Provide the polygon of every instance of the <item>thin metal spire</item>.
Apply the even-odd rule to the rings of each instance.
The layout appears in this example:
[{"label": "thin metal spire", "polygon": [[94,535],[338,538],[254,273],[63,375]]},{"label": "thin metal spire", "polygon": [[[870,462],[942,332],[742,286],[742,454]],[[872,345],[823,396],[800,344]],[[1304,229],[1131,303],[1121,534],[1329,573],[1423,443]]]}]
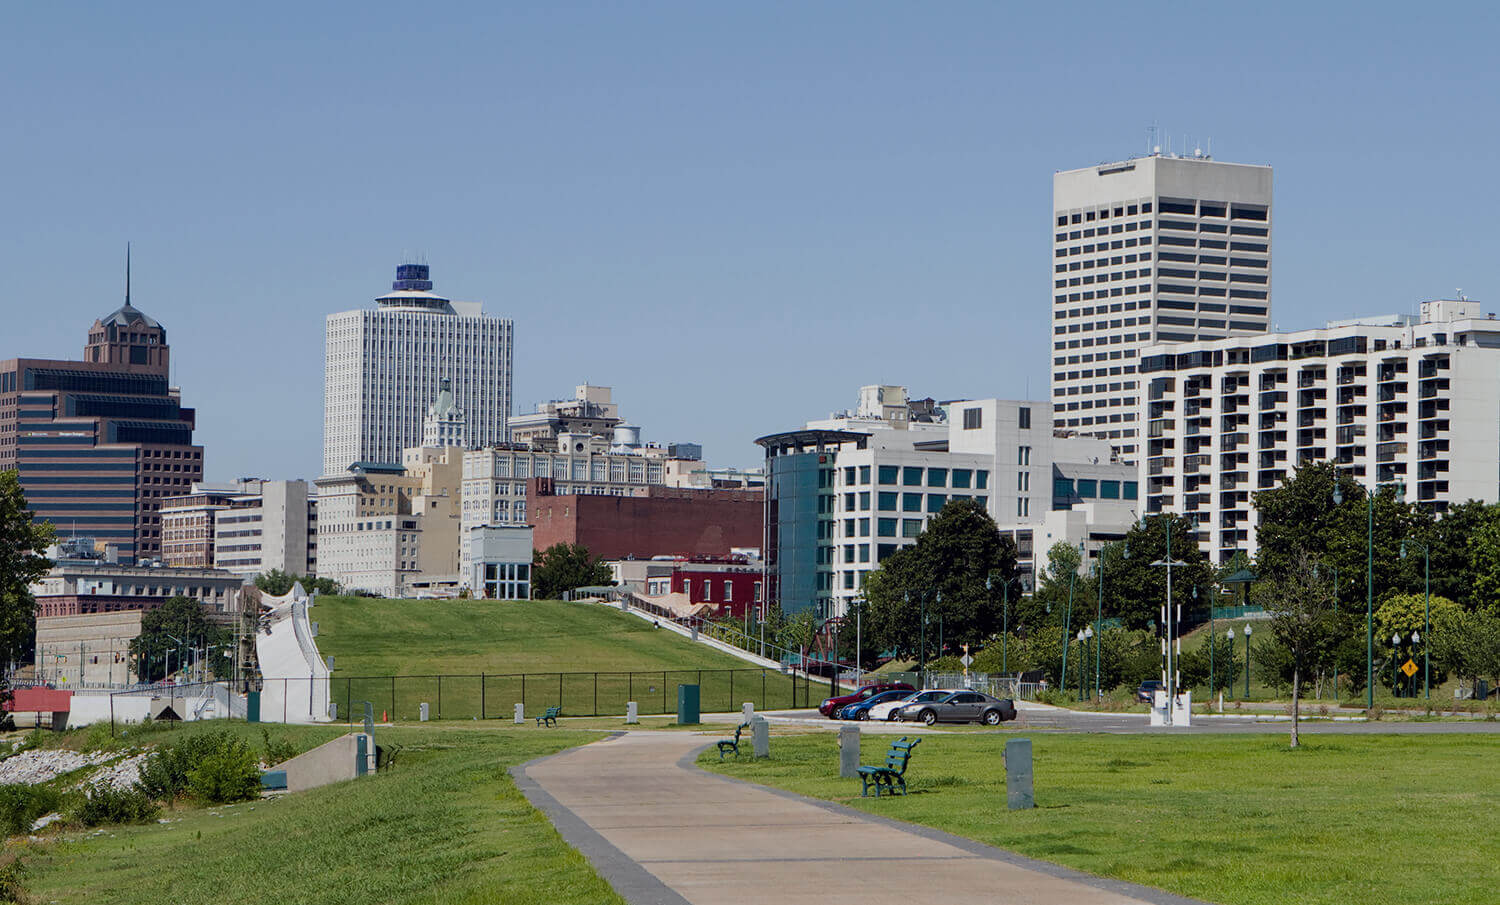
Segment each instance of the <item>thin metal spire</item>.
[{"label": "thin metal spire", "polygon": [[130,260],[131,254],[131,249],[130,242],[127,242],[127,263],[126,276],[125,299],[125,307],[131,307],[131,264]]}]

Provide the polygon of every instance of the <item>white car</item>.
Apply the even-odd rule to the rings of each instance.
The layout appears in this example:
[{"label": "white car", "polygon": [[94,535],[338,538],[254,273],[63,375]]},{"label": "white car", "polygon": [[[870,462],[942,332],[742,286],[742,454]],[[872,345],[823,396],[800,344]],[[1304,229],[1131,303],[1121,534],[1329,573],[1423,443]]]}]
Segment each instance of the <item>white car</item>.
[{"label": "white car", "polygon": [[908,696],[872,706],[868,713],[870,721],[883,720],[890,721],[895,719],[897,711],[908,704],[941,700],[951,694],[952,690],[932,690],[915,692]]}]

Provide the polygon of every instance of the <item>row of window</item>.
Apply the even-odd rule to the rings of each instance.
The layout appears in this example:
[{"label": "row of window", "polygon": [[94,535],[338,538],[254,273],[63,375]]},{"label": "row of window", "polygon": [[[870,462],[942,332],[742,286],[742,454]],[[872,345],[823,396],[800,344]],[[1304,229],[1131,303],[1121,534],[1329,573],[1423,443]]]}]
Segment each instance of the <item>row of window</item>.
[{"label": "row of window", "polygon": [[[987,489],[990,471],[983,469],[882,465],[878,469],[878,483],[884,485],[922,486],[939,488],[970,489]],[[871,466],[847,466],[843,470],[845,486],[869,485],[871,478]],[[817,486],[822,489],[835,487],[835,469],[819,469]],[[1030,427],[1030,409],[1023,409],[1025,423],[1023,427]]]},{"label": "row of window", "polygon": [[1076,499],[1117,499],[1133,500],[1138,499],[1138,482],[1111,480],[1054,478],[1053,498],[1058,501],[1066,501]]}]

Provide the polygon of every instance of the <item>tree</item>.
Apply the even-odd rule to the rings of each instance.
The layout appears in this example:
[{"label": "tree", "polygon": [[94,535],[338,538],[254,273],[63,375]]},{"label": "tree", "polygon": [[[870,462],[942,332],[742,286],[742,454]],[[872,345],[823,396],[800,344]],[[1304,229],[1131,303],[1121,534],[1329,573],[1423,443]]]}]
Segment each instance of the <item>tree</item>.
[{"label": "tree", "polygon": [[27,505],[16,470],[0,471],[0,704],[10,700],[8,663],[28,658],[35,640],[35,603],[28,587],[43,577],[53,564],[42,554],[53,542],[55,536],[51,523],[37,523]]},{"label": "tree", "polygon": [[1017,573],[1015,543],[1001,535],[982,504],[972,500],[950,501],[929,523],[914,545],[894,552],[867,578],[865,630],[882,646],[907,656],[919,656],[923,632],[922,617],[924,610],[929,620],[926,632],[928,655],[936,655],[938,623],[941,618],[944,638],[953,644],[977,643],[999,631],[1002,625],[1002,596],[997,585],[986,589],[986,577],[995,572],[996,579],[1014,577]]},{"label": "tree", "polygon": [[545,550],[535,553],[532,577],[533,599],[559,599],[564,593],[582,587],[611,585],[612,581],[611,571],[601,558],[594,557],[584,545],[558,542]]},{"label": "tree", "polygon": [[309,575],[305,576],[285,572],[279,569],[273,569],[256,575],[253,581],[256,587],[267,594],[274,596],[283,596],[291,590],[294,584],[300,582],[307,593],[316,593],[322,595],[336,595],[342,593],[342,585],[330,578],[321,578]]},{"label": "tree", "polygon": [[[1365,604],[1370,527],[1366,490],[1353,475],[1338,471],[1331,462],[1301,466],[1280,487],[1255,493],[1254,499],[1259,521],[1257,529],[1257,572],[1262,575],[1287,573],[1296,557],[1304,555],[1332,577],[1336,570],[1341,610]],[[1384,484],[1374,498],[1373,543],[1374,598],[1378,599],[1391,589],[1421,587],[1421,556],[1401,558],[1399,554],[1403,538],[1430,536],[1434,529],[1432,515],[1398,499],[1396,487]],[[1335,485],[1343,496],[1342,504],[1333,503]]]},{"label": "tree", "polygon": [[218,651],[227,647],[234,641],[229,631],[208,621],[198,600],[179,595],[169,599],[160,607],[142,614],[140,635],[131,641],[130,650],[137,660],[137,674],[146,681],[155,681],[168,675],[168,663],[175,663],[178,670],[187,665],[185,656],[195,648],[207,661],[215,676],[224,677],[233,669],[233,658],[223,657]]},{"label": "tree", "polygon": [[1500,677],[1500,616],[1489,610],[1460,613],[1457,619],[1434,624],[1428,641],[1432,658],[1445,669],[1475,684],[1480,677]]},{"label": "tree", "polygon": [[1334,603],[1330,579],[1322,575],[1308,555],[1304,552],[1296,554],[1268,579],[1264,579],[1255,589],[1255,599],[1271,615],[1268,624],[1272,637],[1289,654],[1292,664],[1292,718],[1290,734],[1290,748],[1299,745],[1300,698],[1301,686],[1311,666],[1321,660],[1324,652],[1335,640]]},{"label": "tree", "polygon": [[1198,545],[1196,525],[1187,518],[1164,513],[1152,516],[1130,530],[1122,542],[1105,545],[1100,556],[1104,577],[1104,613],[1119,616],[1129,628],[1140,629],[1155,625],[1160,633],[1160,609],[1165,602],[1167,587],[1167,568],[1151,564],[1167,560],[1169,531],[1171,559],[1184,564],[1172,567],[1173,602],[1186,615],[1194,605],[1194,588],[1199,590],[1197,605],[1204,605],[1211,598],[1214,570]]}]

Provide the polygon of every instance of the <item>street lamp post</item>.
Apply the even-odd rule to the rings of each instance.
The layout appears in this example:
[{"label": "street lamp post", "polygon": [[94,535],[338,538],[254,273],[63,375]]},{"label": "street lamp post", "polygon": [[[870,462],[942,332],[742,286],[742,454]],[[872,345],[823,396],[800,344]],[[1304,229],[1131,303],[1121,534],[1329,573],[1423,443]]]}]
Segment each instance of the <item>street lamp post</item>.
[{"label": "street lamp post", "polygon": [[[1067,661],[1070,644],[1071,624],[1071,612],[1077,575],[1076,567],[1070,574],[1068,602],[1062,634],[1062,659],[1060,680],[1061,690],[1065,691],[1067,671]],[[1081,540],[1078,548],[1080,557],[1080,567],[1084,554],[1084,544]]]},{"label": "street lamp post", "polygon": [[[1003,593],[1002,626],[1002,675],[1008,674],[1008,589],[1011,582],[1017,583],[1019,589],[1024,589],[1024,576],[1018,575],[1011,579],[1002,579],[1000,584]],[[988,593],[992,588],[992,579],[994,570],[986,576],[986,589]]]},{"label": "street lamp post", "polygon": [[[1424,556],[1424,624],[1423,633],[1430,634],[1430,549],[1428,545],[1419,541],[1410,541],[1421,548]],[[1427,650],[1424,646],[1423,653],[1424,697],[1430,700],[1430,683],[1429,658]],[[1407,540],[1403,540],[1400,550],[1400,554],[1403,559],[1407,556]]]},{"label": "street lamp post", "polygon": [[1244,698],[1248,701],[1250,690],[1250,673],[1251,641],[1252,629],[1248,622],[1244,627],[1243,632],[1245,640],[1246,657]]},{"label": "street lamp post", "polygon": [[[1368,490],[1366,494],[1367,504],[1367,683],[1367,708],[1373,708],[1373,532],[1373,511],[1374,493]],[[1344,497],[1336,475],[1333,493],[1333,501],[1336,506],[1342,504]]]},{"label": "street lamp post", "polygon": [[1399,675],[1398,663],[1399,659],[1399,646],[1401,639],[1399,634],[1393,634],[1391,641],[1393,649],[1392,657],[1393,677],[1393,697],[1399,697],[1398,675]]},{"label": "street lamp post", "polygon": [[1085,632],[1081,628],[1076,635],[1076,639],[1080,647],[1080,651],[1078,667],[1078,700],[1082,703],[1085,695],[1084,682],[1084,658]]},{"label": "street lamp post", "polygon": [[1226,632],[1230,647],[1229,651],[1230,655],[1230,675],[1227,685],[1232,700],[1234,687],[1233,664],[1235,632],[1232,627]]},{"label": "street lamp post", "polygon": [[[1101,698],[1100,689],[1100,647],[1102,643],[1102,604],[1104,577],[1104,570],[1103,563],[1104,555],[1102,547],[1096,562],[1097,585],[1096,618],[1095,623],[1099,628],[1099,640],[1093,642],[1095,656],[1094,685],[1094,696],[1096,700]],[[1089,638],[1093,638],[1094,630],[1092,626],[1088,629]]]}]

